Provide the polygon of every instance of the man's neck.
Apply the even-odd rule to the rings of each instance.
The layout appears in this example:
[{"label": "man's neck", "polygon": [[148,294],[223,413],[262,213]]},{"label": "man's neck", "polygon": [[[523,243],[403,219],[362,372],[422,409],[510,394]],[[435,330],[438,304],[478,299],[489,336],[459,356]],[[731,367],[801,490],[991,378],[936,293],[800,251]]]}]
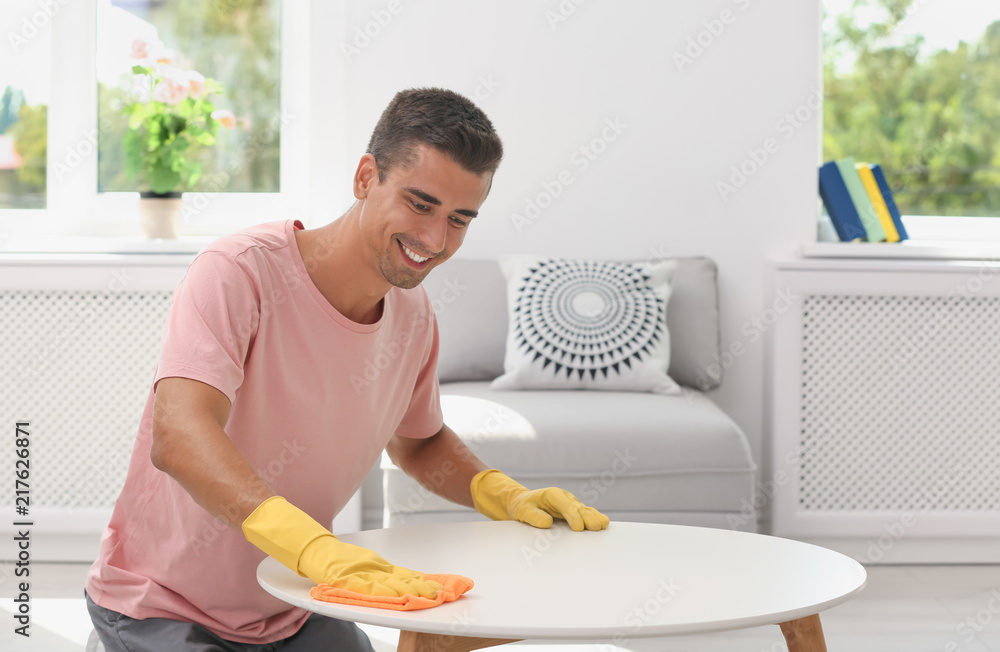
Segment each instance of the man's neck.
[{"label": "man's neck", "polygon": [[352,213],[356,206],[343,216],[331,223],[313,230],[295,232],[296,241],[310,278],[329,303],[349,320],[368,325],[381,319],[384,297],[391,287],[382,277],[374,263],[367,256],[358,236],[357,221]]}]

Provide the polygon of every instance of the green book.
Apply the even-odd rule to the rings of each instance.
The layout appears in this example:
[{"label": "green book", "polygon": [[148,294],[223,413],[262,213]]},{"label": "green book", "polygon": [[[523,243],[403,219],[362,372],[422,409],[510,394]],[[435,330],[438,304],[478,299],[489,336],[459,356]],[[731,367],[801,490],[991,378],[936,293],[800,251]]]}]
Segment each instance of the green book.
[{"label": "green book", "polygon": [[835,162],[837,166],[867,234],[867,241],[872,242],[886,242],[886,234],[879,220],[874,206],[871,201],[855,166],[854,157],[846,157]]}]

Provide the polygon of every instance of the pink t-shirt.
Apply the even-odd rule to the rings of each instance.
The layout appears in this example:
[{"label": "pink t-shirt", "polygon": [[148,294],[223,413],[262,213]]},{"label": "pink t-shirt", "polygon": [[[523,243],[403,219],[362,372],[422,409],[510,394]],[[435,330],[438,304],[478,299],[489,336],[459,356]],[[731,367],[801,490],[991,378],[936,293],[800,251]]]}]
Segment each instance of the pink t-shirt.
[{"label": "pink t-shirt", "polygon": [[421,286],[408,291],[393,287],[385,297],[383,316],[371,326],[352,322],[335,310],[311,281],[294,237],[297,220],[261,225],[218,240],[195,258],[174,294],[164,333],[160,360],[138,432],[125,483],[101,542],[100,555],[88,574],[87,592],[97,604],[137,619],[161,617],[198,623],[229,640],[263,644],[293,635],[310,614],[270,596],[256,583],[255,569],[265,555],[235,530],[203,510],[173,478],[155,468],[150,461],[152,412],[155,383],[166,376],[200,380],[222,391],[233,404],[225,430],[236,446],[277,492],[326,526],[355,493],[393,434],[421,439],[437,432],[443,425],[436,374],[437,328],[430,302]]}]

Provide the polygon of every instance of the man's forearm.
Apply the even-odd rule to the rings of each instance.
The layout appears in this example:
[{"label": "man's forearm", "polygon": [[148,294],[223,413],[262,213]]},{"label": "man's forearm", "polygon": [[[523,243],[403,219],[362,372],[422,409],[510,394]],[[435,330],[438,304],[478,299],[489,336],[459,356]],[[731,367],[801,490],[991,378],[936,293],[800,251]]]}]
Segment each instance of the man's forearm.
[{"label": "man's forearm", "polygon": [[174,431],[170,436],[176,440],[178,445],[177,454],[165,455],[157,460],[161,469],[173,477],[199,505],[231,527],[239,531],[242,523],[261,502],[274,495],[273,491],[235,447],[224,433],[219,434],[213,424],[205,423],[203,428],[194,432]]},{"label": "man's forearm", "polygon": [[274,495],[273,490],[240,452],[223,429],[228,417],[228,399],[217,390],[199,382],[182,378],[165,378],[160,381],[155,397],[150,457],[154,466],[174,478],[200,506],[235,529],[240,530],[241,524],[260,503]]},{"label": "man's forearm", "polygon": [[473,507],[470,485],[474,475],[488,468],[449,427],[445,426],[439,432],[429,438],[418,440],[394,437],[386,449],[395,464],[429,490],[453,502],[469,507]]}]

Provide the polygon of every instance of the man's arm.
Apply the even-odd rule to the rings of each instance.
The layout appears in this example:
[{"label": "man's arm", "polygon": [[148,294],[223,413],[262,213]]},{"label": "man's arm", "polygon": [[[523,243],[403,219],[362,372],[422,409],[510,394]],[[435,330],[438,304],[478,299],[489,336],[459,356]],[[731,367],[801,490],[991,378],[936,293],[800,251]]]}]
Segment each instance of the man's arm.
[{"label": "man's arm", "polygon": [[489,469],[446,424],[437,433],[427,438],[417,439],[394,435],[385,449],[395,464],[429,490],[453,502],[469,507],[474,507],[470,488],[473,478],[482,471]]},{"label": "man's arm", "polygon": [[276,494],[236,447],[224,430],[232,406],[225,394],[210,385],[187,378],[169,377],[159,380],[155,394],[150,458],[154,466],[177,480],[199,505],[230,526],[239,531],[244,520],[265,500]]},{"label": "man's arm", "polygon": [[412,439],[394,435],[386,449],[393,462],[427,489],[453,502],[473,508],[494,520],[517,520],[536,527],[547,528],[551,526],[554,518],[564,519],[573,530],[600,530],[608,527],[609,519],[595,509],[585,505],[569,492],[553,487],[531,491],[496,469],[491,469],[478,459],[451,429],[444,425],[439,432],[425,439]]},{"label": "man's arm", "polygon": [[154,402],[153,435],[150,457],[155,467],[175,478],[199,505],[233,528],[243,532],[248,541],[292,570],[314,581],[369,595],[395,596],[409,594],[433,598],[442,585],[423,579],[422,574],[391,564],[370,550],[341,542],[322,525],[275,493],[236,447],[224,430],[232,406],[224,393],[209,385],[190,379],[170,377],[159,381]]}]

